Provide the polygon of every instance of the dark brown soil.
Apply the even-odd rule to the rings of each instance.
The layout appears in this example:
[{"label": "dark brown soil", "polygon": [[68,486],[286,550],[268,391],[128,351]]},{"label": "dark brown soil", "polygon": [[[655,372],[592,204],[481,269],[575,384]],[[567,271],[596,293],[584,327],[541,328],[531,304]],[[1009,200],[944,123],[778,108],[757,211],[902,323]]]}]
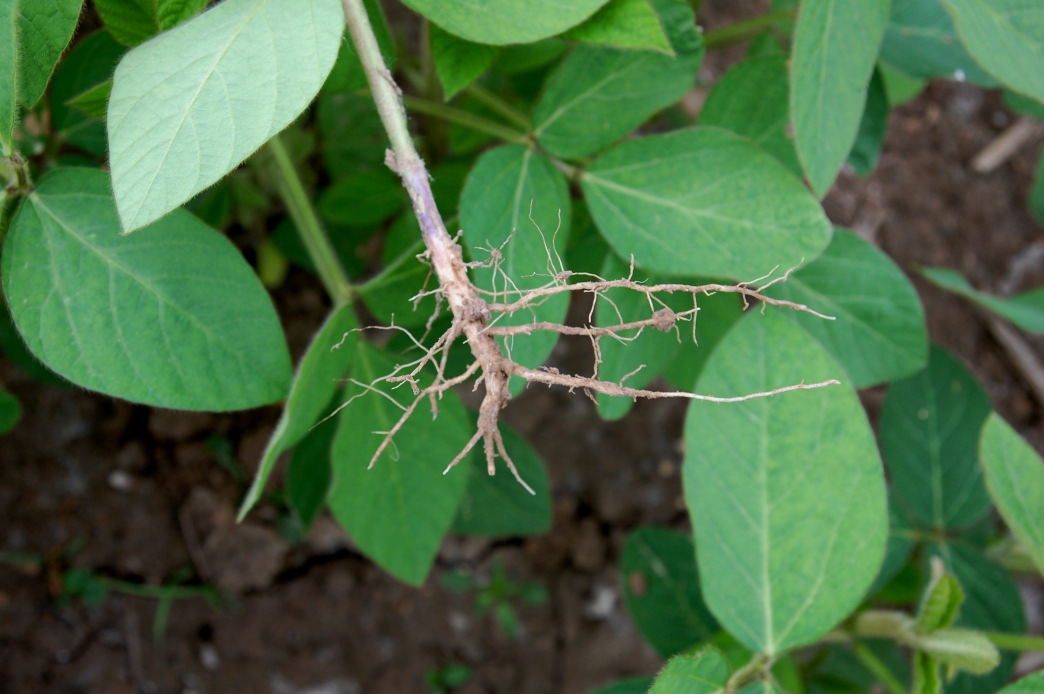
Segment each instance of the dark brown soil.
[{"label": "dark brown soil", "polygon": [[[419,590],[401,585],[366,560],[325,516],[305,543],[293,548],[277,534],[273,510],[257,511],[244,526],[231,524],[232,509],[242,486],[222,467],[208,439],[217,436],[231,443],[234,458],[251,471],[278,416],[277,408],[227,415],[187,414],[141,408],[80,391],[35,383],[0,357],[0,379],[25,405],[24,421],[0,441],[0,550],[47,556],[48,569],[0,565],[0,692],[337,692],[425,692],[425,673],[456,662],[473,668],[472,678],[457,692],[578,693],[621,676],[654,673],[661,663],[636,632],[621,602],[616,570],[622,541],[636,525],[648,523],[686,527],[679,474],[682,406],[664,402],[639,404],[623,422],[602,424],[586,399],[533,389],[511,405],[506,418],[532,441],[547,463],[554,491],[554,526],[544,538],[499,542],[449,537],[427,584]],[[1044,284],[1041,229],[1025,212],[1038,141],[990,174],[973,174],[969,160],[1013,120],[996,95],[960,84],[939,84],[894,112],[882,162],[868,180],[844,174],[825,204],[832,219],[879,245],[909,273],[918,264],[957,268],[982,290],[1012,292]],[[931,338],[959,354],[988,390],[996,406],[1040,450],[1044,450],[1043,410],[973,308],[915,278],[927,311]],[[68,562],[116,578],[159,585],[180,569],[191,567],[238,594],[234,605],[217,610],[199,598],[174,604],[162,644],[151,639],[155,600],[114,595],[99,606],[56,605],[57,574]],[[512,640],[487,616],[476,616],[472,597],[443,589],[439,576],[452,567],[488,576],[493,560],[502,561],[515,579],[543,584],[551,598],[543,605],[519,605],[520,633]],[[321,294],[309,277],[294,274],[277,299],[297,354],[322,315]],[[712,26],[736,20],[735,3],[715,2],[703,20]],[[553,358],[562,363],[584,358],[583,346],[564,342]],[[865,398],[873,414],[881,392],[870,391]],[[70,559],[61,555],[72,544],[83,545]]]}]

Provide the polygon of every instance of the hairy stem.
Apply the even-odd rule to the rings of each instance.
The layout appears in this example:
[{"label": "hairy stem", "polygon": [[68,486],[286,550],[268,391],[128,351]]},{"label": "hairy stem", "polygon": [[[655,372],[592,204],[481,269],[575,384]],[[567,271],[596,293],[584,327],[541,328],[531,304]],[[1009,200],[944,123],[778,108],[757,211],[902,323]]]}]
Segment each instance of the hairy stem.
[{"label": "hairy stem", "polygon": [[316,268],[321,281],[335,305],[351,300],[354,290],[321,223],[300,179],[280,136],[276,134],[268,143],[268,147],[276,163],[279,193],[297,229],[304,246]]},{"label": "hairy stem", "polygon": [[999,632],[983,632],[986,637],[999,649],[1014,651],[1027,651],[1044,652],[1044,637],[1018,634],[1011,634]]}]

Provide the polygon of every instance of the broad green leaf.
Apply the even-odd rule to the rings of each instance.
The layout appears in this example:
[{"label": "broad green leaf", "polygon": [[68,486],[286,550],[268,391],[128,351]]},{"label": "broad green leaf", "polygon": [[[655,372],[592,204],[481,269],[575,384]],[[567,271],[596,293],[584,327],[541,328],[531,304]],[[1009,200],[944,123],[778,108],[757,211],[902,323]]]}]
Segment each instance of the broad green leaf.
[{"label": "broad green leaf", "polygon": [[983,428],[979,445],[979,455],[985,475],[986,484],[992,498],[1005,522],[1033,560],[1040,572],[1044,574],[1044,460],[995,412],[989,416]]},{"label": "broad green leaf", "polygon": [[926,84],[926,80],[915,78],[883,62],[879,62],[877,68],[882,77],[889,105],[895,107],[914,99],[922,92]]},{"label": "broad green leaf", "polygon": [[553,36],[584,21],[609,0],[404,0],[404,3],[447,31],[469,41],[496,45],[529,43]]},{"label": "broad green leaf", "polygon": [[117,40],[129,46],[135,46],[156,35],[192,17],[206,6],[208,0],[94,0],[94,5],[106,27]]},{"label": "broad green leaf", "polygon": [[891,0],[890,18],[881,47],[880,58],[898,70],[912,77],[927,79],[941,77],[971,82],[984,87],[996,86],[996,81],[982,69],[968,53],[962,44],[951,17],[945,8],[942,0]]},{"label": "broad green leaf", "polygon": [[469,467],[464,463],[444,476],[443,471],[471,437],[468,420],[456,395],[450,391],[438,402],[438,418],[433,420],[426,402],[408,419],[371,469],[366,468],[381,442],[403,413],[399,406],[408,406],[414,397],[407,388],[390,389],[387,383],[376,385],[380,393],[369,392],[357,383],[368,384],[392,372],[395,364],[389,356],[360,341],[351,371],[353,380],[345,389],[346,405],[338,416],[338,426],[331,451],[333,480],[327,502],[335,517],[363,552],[395,577],[416,586],[424,583],[440,543],[456,515],[468,481]]},{"label": "broad green leaf", "polygon": [[818,202],[784,166],[749,140],[717,128],[694,128],[627,141],[598,159],[581,177],[582,190],[592,215],[604,236],[622,258],[632,255],[638,265],[655,272],[726,277],[748,282],[771,272],[775,268],[791,269],[815,257],[828,245],[832,230]]},{"label": "broad green leaf", "polygon": [[532,495],[526,492],[507,470],[500,468],[494,476],[488,475],[486,458],[481,445],[476,447],[468,462],[472,467],[467,489],[452,527],[452,532],[473,536],[496,537],[517,537],[542,535],[550,529],[552,517],[550,486],[544,464],[538,455],[519,434],[501,422],[500,429],[507,451],[522,477],[536,493]]},{"label": "broad green leaf", "polygon": [[831,322],[803,312],[787,312],[787,317],[797,323],[818,341],[845,369],[856,388],[865,388],[911,374],[926,365],[928,348],[924,312],[915,289],[903,273],[887,255],[854,234],[838,228],[829,246],[816,260],[766,291],[771,296],[800,303],[836,319]]},{"label": "broad green leaf", "polygon": [[17,2],[9,0],[0,4],[0,156],[8,156],[15,150],[13,135],[18,110],[18,73],[19,53],[18,30],[18,13]]},{"label": "broad green leaf", "polygon": [[955,271],[945,268],[922,268],[921,273],[936,285],[965,297],[1007,319],[1024,330],[1044,335],[1044,286],[1009,298],[998,298],[972,288],[965,278]]},{"label": "broad green leaf", "polygon": [[699,125],[720,127],[750,138],[799,176],[803,174],[792,136],[788,134],[790,120],[789,107],[789,91],[786,56],[772,56],[746,59],[729,70],[711,90],[700,112]]},{"label": "broad green leaf", "polygon": [[866,596],[874,596],[900,573],[906,565],[914,549],[914,544],[907,524],[889,499],[889,535],[884,559],[879,573],[868,591]]},{"label": "broad green leaf", "polygon": [[1002,92],[1004,104],[1011,110],[1016,113],[1029,116],[1038,120],[1044,120],[1044,103],[1005,88]]},{"label": "broad green leaf", "polygon": [[68,386],[69,383],[47,368],[28,350],[13,323],[6,302],[0,301],[0,352],[5,356],[25,374],[37,382],[60,386]]},{"label": "broad green leaf", "polygon": [[534,131],[541,145],[557,156],[575,158],[593,154],[625,136],[656,112],[677,101],[692,87],[705,51],[702,36],[696,29],[692,10],[687,5],[669,0],[655,0],[674,51],[674,56],[653,52],[587,45],[578,45],[550,77],[532,115]]},{"label": "broad green leaf", "polygon": [[166,214],[224,176],[297,117],[313,99],[333,65],[343,31],[343,8],[337,0],[290,2],[283,0],[225,0],[202,14],[133,49],[124,56],[116,70],[107,117],[112,184],[123,229],[131,232]]},{"label": "broad green leaf", "polygon": [[670,660],[659,674],[648,694],[715,694],[723,691],[731,672],[725,658],[715,649],[709,648],[692,655],[677,655]]},{"label": "broad green leaf", "polygon": [[[869,671],[848,645],[826,645],[814,664],[806,670],[805,677],[808,694],[878,694],[878,678]],[[907,681],[907,675],[910,665],[908,656],[900,651],[892,642],[881,640],[863,641],[864,646],[877,656],[900,681]]]},{"label": "broad green leaf", "polygon": [[889,110],[889,103],[883,79],[879,70],[875,70],[868,87],[867,97],[862,117],[853,146],[847,157],[847,162],[859,176],[866,177],[873,171],[877,164],[888,128]]},{"label": "broad green leaf", "polygon": [[332,310],[314,337],[297,368],[281,416],[265,448],[251,487],[240,506],[238,514],[241,521],[261,496],[268,478],[279,456],[303,438],[317,421],[336,390],[341,387],[341,380],[353,359],[357,337],[352,331],[359,327],[352,304],[345,304]]},{"label": "broad green leaf", "polygon": [[988,73],[1011,89],[1044,102],[1044,71],[1040,70],[1044,62],[1044,4],[1019,0],[942,0],[953,17],[958,32],[967,50]]},{"label": "broad green leaf", "polygon": [[17,0],[19,46],[17,50],[18,64],[18,100],[27,108],[33,108],[43,95],[53,71],[72,36],[81,10],[82,0]]},{"label": "broad green leaf", "polygon": [[928,366],[920,372],[890,386],[881,410],[880,439],[897,503],[909,517],[920,525],[940,530],[969,526],[989,511],[990,503],[975,453],[982,425],[992,408],[989,399],[975,380],[956,359],[941,347],[934,346],[930,349]]},{"label": "broad green leaf", "polygon": [[[937,543],[928,546],[927,560],[936,555],[943,560],[947,571],[956,578],[966,596],[954,626],[977,630],[1011,633],[1023,633],[1026,627],[1021,598],[1017,587],[1006,571],[974,549],[963,545]],[[1016,653],[1004,652],[998,667],[986,675],[961,674],[945,687],[946,694],[979,694],[996,691],[1009,679],[1016,660]]]},{"label": "broad green leaf", "polygon": [[623,679],[590,691],[586,694],[647,694],[654,683],[654,679],[650,677],[637,677]]},{"label": "broad green leaf", "polygon": [[111,81],[105,81],[85,91],[67,102],[71,106],[85,115],[98,120],[104,120],[106,114],[108,101],[111,91]]},{"label": "broad green leaf", "polygon": [[812,188],[821,198],[829,190],[855,140],[864,109],[868,86],[888,19],[889,0],[803,0],[795,29],[791,61],[790,111],[797,151]]},{"label": "broad green leaf", "polygon": [[376,170],[382,168],[387,144],[387,137],[372,97],[347,93],[319,95],[316,118],[320,137],[323,162],[328,172],[336,181],[364,170]]},{"label": "broad green leaf", "polygon": [[[598,368],[598,378],[619,384],[625,378],[624,384],[633,388],[643,388],[658,376],[679,351],[683,342],[691,344],[693,340],[692,324],[679,321],[677,330],[661,331],[654,328],[645,328],[639,335],[637,330],[629,330],[620,334],[621,340],[606,336],[599,340],[601,362]],[[595,321],[598,327],[609,327],[651,318],[655,311],[664,307],[659,303],[651,307],[647,295],[625,289],[613,289],[604,293],[597,303]],[[618,419],[626,414],[634,404],[634,399],[598,394],[596,398],[600,415],[607,420]],[[626,278],[630,272],[629,264],[614,254],[609,254],[598,275],[607,279]],[[665,295],[659,298],[677,313],[695,308],[695,304],[691,295],[679,294]],[[657,284],[668,279],[636,271],[631,279],[648,284]]]},{"label": "broad green leaf", "polygon": [[694,389],[698,377],[719,342],[742,316],[744,310],[741,299],[735,294],[717,293],[699,297],[699,309],[696,321],[696,344],[684,339],[674,358],[663,370],[663,375],[676,389],[690,391]]},{"label": "broad green leaf", "polygon": [[1044,672],[1037,672],[1028,675],[1015,683],[1001,690],[998,694],[1044,694]]},{"label": "broad green leaf", "polygon": [[738,690],[737,694],[788,694],[785,690],[776,683],[769,679],[763,679],[763,680],[752,683]]},{"label": "broad green leaf", "polygon": [[1044,156],[1040,156],[1036,165],[1033,182],[1028,198],[1028,207],[1031,214],[1038,223],[1044,224]]},{"label": "broad green leaf", "polygon": [[294,449],[286,470],[285,491],[287,502],[297,516],[304,528],[309,528],[326,501],[332,477],[330,455],[333,438],[336,431],[335,423],[331,421],[319,425],[298,442]]},{"label": "broad green leaf", "polygon": [[942,679],[938,662],[925,653],[915,652],[913,663],[913,673],[912,694],[940,694],[942,690]]},{"label": "broad green leaf", "polygon": [[430,27],[431,50],[437,76],[442,86],[445,100],[449,100],[462,89],[474,81],[488,69],[497,55],[499,49],[493,46],[465,41],[441,29],[433,23]]},{"label": "broad green leaf", "polygon": [[[701,583],[707,604],[723,627],[752,649],[771,656],[814,641],[848,615],[861,600],[880,568],[889,529],[883,472],[871,429],[854,389],[842,384],[811,391],[800,391],[729,404],[695,401],[690,404],[685,425],[684,489],[695,532]],[[697,384],[697,392],[717,396],[742,396],[800,383],[813,383],[842,376],[838,365],[807,334],[774,312],[752,313],[739,322],[717,347]]]},{"label": "broad green leaf", "polygon": [[2,388],[0,388],[0,435],[10,432],[20,419],[22,412],[21,404],[15,396]]},{"label": "broad green leaf", "polygon": [[496,73],[504,75],[540,74],[541,69],[547,67],[560,58],[567,52],[571,44],[564,40],[557,38],[550,38],[533,43],[517,45],[507,45],[502,47],[500,54],[492,69]]},{"label": "broad green leaf", "polygon": [[[496,270],[492,267],[478,268],[473,272],[478,288],[497,292],[496,301],[512,300],[519,295],[513,291],[538,287],[550,282],[549,274],[561,272],[559,252],[566,247],[571,221],[571,206],[566,179],[547,158],[520,145],[507,145],[486,152],[478,160],[468,177],[461,196],[460,219],[466,243],[475,261],[486,261],[490,256],[490,249],[502,248],[503,259]],[[539,332],[505,339],[504,344],[515,361],[532,368],[540,365],[550,353],[557,339],[557,333]],[[531,309],[526,309],[497,321],[498,326],[522,325],[536,321],[563,322],[569,298],[563,293]],[[517,394],[524,385],[520,379],[512,378],[512,392]]]},{"label": "broad green leaf", "polygon": [[588,43],[608,45],[621,48],[650,49],[672,54],[673,50],[650,0],[611,0],[583,23],[563,33],[562,38]]},{"label": "broad green leaf", "polygon": [[3,284],[15,324],[32,352],[51,369],[78,385],[132,401],[169,408],[218,411],[248,408],[274,402],[285,395],[291,376],[289,355],[282,329],[269,297],[247,263],[229,241],[185,211],[175,214],[131,238],[121,237],[106,174],[90,169],[59,169],[41,179],[12,222],[3,253]]},{"label": "broad green leaf", "polygon": [[126,48],[114,40],[108,32],[98,31],[81,40],[65,57],[55,74],[50,91],[52,123],[58,137],[71,144],[100,158],[106,156],[107,142],[104,122],[88,116],[78,109],[71,106],[69,102],[104,83],[111,83],[112,73]]},{"label": "broad green leaf", "polygon": [[407,203],[406,194],[399,179],[386,168],[348,176],[337,181],[320,195],[318,207],[321,215],[328,222],[356,228],[374,227],[387,220],[405,207]]},{"label": "broad green leaf", "polygon": [[650,526],[641,526],[628,537],[621,554],[620,565],[622,590],[628,611],[645,639],[662,657],[668,658],[710,637],[720,628],[706,607],[701,596],[693,543],[690,537],[673,530]]},{"label": "broad green leaf", "polygon": [[[353,42],[346,36],[341,42],[336,61],[321,90],[324,94],[341,93],[359,90],[368,90],[368,81]],[[381,54],[388,69],[394,71],[396,63],[396,53],[395,40],[389,27],[379,0],[362,0]],[[364,98],[372,104],[373,98],[366,94]]]}]

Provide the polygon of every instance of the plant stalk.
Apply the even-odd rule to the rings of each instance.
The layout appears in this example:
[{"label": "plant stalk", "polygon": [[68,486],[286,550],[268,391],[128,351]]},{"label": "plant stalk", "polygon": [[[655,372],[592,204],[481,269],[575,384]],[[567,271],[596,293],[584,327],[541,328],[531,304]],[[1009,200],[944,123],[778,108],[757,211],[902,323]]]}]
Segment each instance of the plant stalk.
[{"label": "plant stalk", "polygon": [[301,180],[279,135],[275,135],[268,143],[268,147],[274,158],[278,172],[278,189],[303,243],[319,275],[320,279],[335,305],[339,305],[351,299],[354,290],[321,223]]},{"label": "plant stalk", "polygon": [[411,110],[440,118],[493,136],[509,142],[524,144],[528,143],[530,139],[527,134],[496,122],[481,117],[440,103],[409,95],[402,95],[402,101],[405,107]]},{"label": "plant stalk", "polygon": [[1029,651],[1034,652],[1044,652],[1044,637],[1029,635],[1015,634],[1011,634],[999,632],[983,632],[983,635],[993,643],[998,648],[1004,650],[1025,652]]},{"label": "plant stalk", "polygon": [[707,51],[739,43],[751,39],[769,29],[779,22],[795,18],[797,14],[796,9],[786,9],[767,13],[708,32],[704,36],[704,41]]},{"label": "plant stalk", "polygon": [[532,129],[531,123],[526,116],[499,96],[475,82],[464,89],[471,96],[495,111],[527,132]]},{"label": "plant stalk", "polygon": [[853,644],[854,653],[860,661],[885,687],[892,694],[907,694],[907,690],[887,666],[870,648],[860,641],[856,640]]}]

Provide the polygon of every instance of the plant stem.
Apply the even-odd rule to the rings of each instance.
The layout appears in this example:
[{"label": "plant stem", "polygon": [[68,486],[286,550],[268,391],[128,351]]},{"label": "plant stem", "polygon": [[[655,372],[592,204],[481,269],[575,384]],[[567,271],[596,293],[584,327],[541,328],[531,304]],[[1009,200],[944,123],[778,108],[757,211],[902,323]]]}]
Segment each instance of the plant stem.
[{"label": "plant stem", "polygon": [[1018,634],[1010,634],[998,632],[982,632],[994,645],[1003,650],[1018,651],[1027,651],[1044,652],[1044,637]]},{"label": "plant stem", "polygon": [[769,29],[778,22],[796,18],[797,13],[796,9],[786,9],[767,13],[708,32],[704,36],[704,41],[707,51],[742,42],[752,38]]},{"label": "plant stem", "polygon": [[526,133],[464,111],[433,101],[410,95],[402,95],[402,103],[410,110],[434,116],[482,132],[486,133],[509,142],[524,144],[529,141],[529,137]]},{"label": "plant stem", "polygon": [[278,189],[303,243],[319,275],[320,279],[335,305],[341,304],[351,299],[354,290],[347,276],[308,196],[280,136],[276,135],[268,143],[268,147],[274,158],[278,172]]},{"label": "plant stem", "polygon": [[527,132],[531,130],[531,123],[525,115],[499,96],[477,83],[474,82],[464,89],[469,95],[495,111]]},{"label": "plant stem", "polygon": [[906,694],[906,689],[903,685],[887,666],[870,648],[860,641],[856,640],[853,644],[854,653],[861,662],[885,687],[892,694]]}]

